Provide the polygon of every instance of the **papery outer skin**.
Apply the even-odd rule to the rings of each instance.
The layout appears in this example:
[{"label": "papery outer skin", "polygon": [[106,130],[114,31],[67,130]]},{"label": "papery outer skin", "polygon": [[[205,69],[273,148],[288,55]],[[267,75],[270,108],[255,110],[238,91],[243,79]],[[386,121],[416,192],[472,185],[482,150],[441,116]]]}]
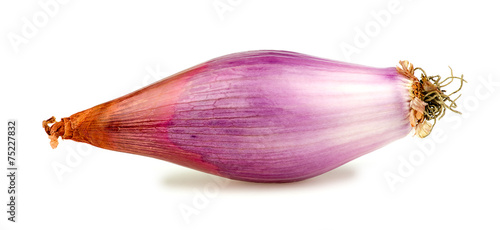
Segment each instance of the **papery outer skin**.
[{"label": "papery outer skin", "polygon": [[204,161],[201,154],[186,151],[172,143],[168,137],[168,126],[175,110],[176,101],[182,92],[187,80],[192,76],[204,71],[204,65],[199,65],[139,90],[124,96],[70,116],[71,124],[73,131],[69,139],[90,144],[101,148],[147,156],[167,161],[209,173],[219,175],[216,166]]},{"label": "papery outer skin", "polygon": [[331,170],[347,162],[405,136],[411,131],[408,115],[409,111],[408,81],[393,68],[375,68],[328,60],[286,51],[249,51],[223,56],[199,65],[130,94],[73,115],[70,119],[74,122],[73,116],[84,116],[92,118],[80,124],[76,122],[72,123],[74,130],[73,140],[84,142],[103,148],[153,157],[202,171],[234,179],[258,182],[286,182],[297,181],[313,177]]}]

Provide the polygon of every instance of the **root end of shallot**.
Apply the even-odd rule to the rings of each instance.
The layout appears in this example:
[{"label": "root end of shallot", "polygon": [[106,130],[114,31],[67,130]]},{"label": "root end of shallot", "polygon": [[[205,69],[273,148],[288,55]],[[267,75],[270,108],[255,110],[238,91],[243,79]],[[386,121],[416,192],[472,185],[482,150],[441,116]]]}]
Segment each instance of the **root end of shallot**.
[{"label": "root end of shallot", "polygon": [[[418,67],[414,68],[412,64],[407,61],[400,61],[401,67],[397,67],[397,71],[408,78],[412,82],[409,93],[411,98],[409,117],[410,123],[415,130],[415,134],[421,138],[423,138],[429,135],[437,121],[444,116],[446,109],[456,113],[461,114],[456,108],[457,106],[456,101],[461,95],[452,100],[450,96],[460,91],[464,82],[466,82],[463,76],[459,77],[454,76],[450,66],[451,76],[443,79],[442,81],[440,75],[432,76],[428,76],[422,68]],[[460,85],[457,90],[449,94],[445,94],[445,90],[441,89],[450,84],[455,79],[460,80]],[[416,70],[421,70],[421,80],[414,76]],[[432,126],[429,121],[433,121]]]}]

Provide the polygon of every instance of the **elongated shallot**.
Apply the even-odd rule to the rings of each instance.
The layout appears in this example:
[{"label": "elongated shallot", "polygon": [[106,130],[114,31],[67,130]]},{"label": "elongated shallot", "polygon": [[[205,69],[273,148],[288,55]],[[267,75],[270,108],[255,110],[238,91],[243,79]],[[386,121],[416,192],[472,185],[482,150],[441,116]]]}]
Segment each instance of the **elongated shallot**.
[{"label": "elongated shallot", "polygon": [[[205,172],[233,179],[258,182],[293,182],[317,176],[407,135],[413,130],[417,136],[424,137],[429,134],[436,120],[444,115],[445,110],[457,112],[455,100],[449,97],[462,88],[463,77],[452,76],[442,79],[438,76],[428,76],[421,68],[415,68],[407,61],[401,61],[399,67],[376,68],[323,59],[293,52],[264,50],[236,53],[216,58],[164,79],[137,91],[77,113],[56,122],[53,116],[42,124],[49,137],[53,148],[57,146],[59,137],[93,145],[101,148],[156,158]],[[442,88],[455,79],[460,80],[460,89],[447,95]],[[415,75],[416,71],[422,72],[419,80]]]}]

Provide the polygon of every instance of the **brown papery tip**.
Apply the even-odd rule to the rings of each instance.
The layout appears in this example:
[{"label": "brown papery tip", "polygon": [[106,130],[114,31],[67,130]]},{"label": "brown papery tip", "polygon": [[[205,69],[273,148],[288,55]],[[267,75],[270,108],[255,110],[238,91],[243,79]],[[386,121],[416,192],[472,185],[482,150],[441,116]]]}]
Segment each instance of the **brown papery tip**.
[{"label": "brown papery tip", "polygon": [[[411,86],[409,87],[410,105],[409,119],[410,123],[415,130],[415,135],[423,138],[429,135],[438,119],[440,119],[444,116],[446,109],[448,109],[455,113],[462,114],[456,110],[457,105],[456,102],[460,95],[453,99],[450,96],[460,91],[465,81],[463,75],[459,77],[454,76],[450,66],[451,76],[441,79],[440,75],[432,76],[428,76],[422,68],[418,67],[414,68],[412,64],[407,61],[400,61],[401,67],[396,67],[397,71],[408,78],[411,82]],[[442,88],[452,83],[454,79],[460,80],[460,84],[459,88],[450,94],[446,94]],[[420,80],[414,75],[416,70],[422,71]],[[433,121],[432,126],[429,121]]]},{"label": "brown papery tip", "polygon": [[[57,122],[56,123],[56,119],[53,115],[52,117],[42,122],[42,125],[45,131],[49,136],[50,142],[51,147],[54,149],[58,146],[58,137],[63,136],[65,136],[66,129],[65,120],[67,119],[62,119],[61,121]],[[49,125],[52,124],[54,125]]]}]

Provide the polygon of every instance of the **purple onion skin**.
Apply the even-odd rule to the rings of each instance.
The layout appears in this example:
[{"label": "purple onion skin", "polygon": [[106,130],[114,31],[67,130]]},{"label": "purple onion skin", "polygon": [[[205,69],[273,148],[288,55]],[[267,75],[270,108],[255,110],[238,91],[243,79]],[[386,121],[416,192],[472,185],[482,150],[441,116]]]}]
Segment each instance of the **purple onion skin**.
[{"label": "purple onion skin", "polygon": [[412,128],[408,119],[410,98],[406,78],[397,72],[396,67],[376,68],[323,59],[293,52],[264,50],[243,52],[219,57],[163,80],[145,88],[82,112],[70,117],[73,134],[72,138],[64,138],[87,143],[103,148],[157,158],[209,173],[237,180],[257,182],[290,182],[303,180],[322,174],[407,135]]},{"label": "purple onion skin", "polygon": [[409,100],[402,76],[393,68],[374,68],[323,59],[296,53],[281,51],[251,51],[224,56],[207,62],[205,71],[193,76],[180,96],[167,130],[169,139],[176,145],[187,151],[202,155],[203,160],[216,166],[220,175],[234,179],[259,182],[288,182],[302,180],[316,176],[338,167],[347,162],[405,136],[412,130],[408,120]]}]

